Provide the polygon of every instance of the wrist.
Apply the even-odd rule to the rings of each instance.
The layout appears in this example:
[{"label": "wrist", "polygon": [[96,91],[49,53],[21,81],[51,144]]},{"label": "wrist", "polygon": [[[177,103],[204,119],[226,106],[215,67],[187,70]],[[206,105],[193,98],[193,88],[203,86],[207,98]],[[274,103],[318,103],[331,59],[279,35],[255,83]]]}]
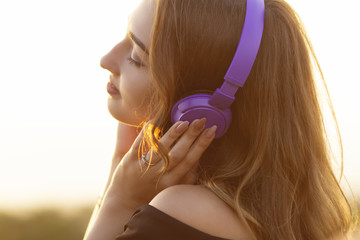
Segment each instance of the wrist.
[{"label": "wrist", "polygon": [[110,184],[102,200],[101,205],[100,207],[103,208],[107,209],[116,213],[117,212],[123,212],[125,211],[129,213],[133,213],[137,208],[136,205],[134,205],[132,201],[127,199],[126,195],[124,196],[123,194],[119,193],[118,189],[116,189]]},{"label": "wrist", "polygon": [[133,214],[135,210],[123,204],[123,199],[117,194],[113,194],[107,190],[103,198],[99,197],[98,201],[99,205],[96,205],[100,208],[97,213],[91,221],[89,225],[85,235],[84,240],[110,239],[115,239],[116,236],[122,233],[125,225],[129,220]]}]

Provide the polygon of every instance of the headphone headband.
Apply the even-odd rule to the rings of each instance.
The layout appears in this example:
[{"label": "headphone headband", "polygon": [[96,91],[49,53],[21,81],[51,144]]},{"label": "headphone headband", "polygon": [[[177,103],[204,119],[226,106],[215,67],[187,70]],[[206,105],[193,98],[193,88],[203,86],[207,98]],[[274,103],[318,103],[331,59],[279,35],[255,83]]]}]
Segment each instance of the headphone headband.
[{"label": "headphone headband", "polygon": [[231,123],[232,115],[230,107],[235,99],[235,94],[239,87],[243,86],[250,73],[258,52],[263,34],[265,7],[264,0],[246,0],[246,11],[244,24],[238,47],[228,70],[224,78],[225,80],[221,87],[217,89],[212,95],[204,94],[198,94],[189,96],[177,102],[173,108],[171,114],[172,122],[181,121],[188,121],[192,122],[193,120],[205,117],[207,119],[205,127],[208,128],[214,125],[218,126],[216,133],[215,138],[221,137],[228,129]]},{"label": "headphone headband", "polygon": [[262,37],[264,25],[264,19],[265,7],[264,0],[246,0],[246,12],[245,19],[239,43],[236,52],[224,78],[225,80],[221,88],[216,90],[209,103],[222,109],[230,106],[234,100],[235,94],[239,87],[243,86],[249,75],[256,58],[260,45]]},{"label": "headphone headband", "polygon": [[246,4],[246,15],[244,25],[242,31],[241,38],[238,45],[235,55],[225,76],[225,80],[230,82],[238,86],[242,87],[244,84],[249,74],[255,61],[261,42],[264,24],[264,10],[265,12],[264,0],[248,0]]}]

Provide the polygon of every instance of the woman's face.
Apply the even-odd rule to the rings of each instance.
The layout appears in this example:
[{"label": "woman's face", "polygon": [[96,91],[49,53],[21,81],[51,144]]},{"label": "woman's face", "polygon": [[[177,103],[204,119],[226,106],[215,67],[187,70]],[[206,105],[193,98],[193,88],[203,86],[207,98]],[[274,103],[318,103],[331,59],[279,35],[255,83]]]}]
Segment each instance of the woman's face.
[{"label": "woman's face", "polygon": [[132,125],[137,125],[148,118],[146,116],[148,105],[150,92],[149,91],[149,83],[150,79],[148,50],[150,45],[152,25],[154,21],[156,4],[156,0],[143,0],[135,10],[129,19],[127,36],[102,58],[100,63],[102,67],[110,71],[110,80],[107,86],[107,90],[109,94],[108,103],[108,109],[112,116],[121,122]]}]

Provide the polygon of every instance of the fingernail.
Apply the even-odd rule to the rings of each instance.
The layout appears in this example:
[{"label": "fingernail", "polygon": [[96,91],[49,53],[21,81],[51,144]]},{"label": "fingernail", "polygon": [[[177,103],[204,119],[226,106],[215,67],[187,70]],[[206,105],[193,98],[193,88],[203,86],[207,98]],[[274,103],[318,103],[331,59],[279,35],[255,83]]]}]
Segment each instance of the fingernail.
[{"label": "fingernail", "polygon": [[203,118],[199,120],[198,119],[194,120],[194,122],[193,127],[197,130],[202,130],[205,126],[206,118]]},{"label": "fingernail", "polygon": [[215,133],[217,129],[217,126],[215,125],[210,128],[208,129],[207,130],[205,133],[205,135],[207,138],[211,138],[214,137]]},{"label": "fingernail", "polygon": [[184,130],[188,128],[189,124],[189,122],[187,121],[182,122],[180,125],[179,124],[176,128],[176,131],[179,133],[183,132]]}]

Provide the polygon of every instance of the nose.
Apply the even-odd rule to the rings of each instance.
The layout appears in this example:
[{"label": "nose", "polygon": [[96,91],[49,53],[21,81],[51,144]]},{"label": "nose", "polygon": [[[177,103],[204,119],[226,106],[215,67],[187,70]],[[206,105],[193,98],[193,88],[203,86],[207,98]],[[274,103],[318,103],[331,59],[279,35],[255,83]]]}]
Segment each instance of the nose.
[{"label": "nose", "polygon": [[101,58],[100,62],[100,66],[105,69],[106,69],[115,75],[120,75],[120,68],[121,52],[121,48],[120,43],[112,48],[110,52],[109,52]]}]

